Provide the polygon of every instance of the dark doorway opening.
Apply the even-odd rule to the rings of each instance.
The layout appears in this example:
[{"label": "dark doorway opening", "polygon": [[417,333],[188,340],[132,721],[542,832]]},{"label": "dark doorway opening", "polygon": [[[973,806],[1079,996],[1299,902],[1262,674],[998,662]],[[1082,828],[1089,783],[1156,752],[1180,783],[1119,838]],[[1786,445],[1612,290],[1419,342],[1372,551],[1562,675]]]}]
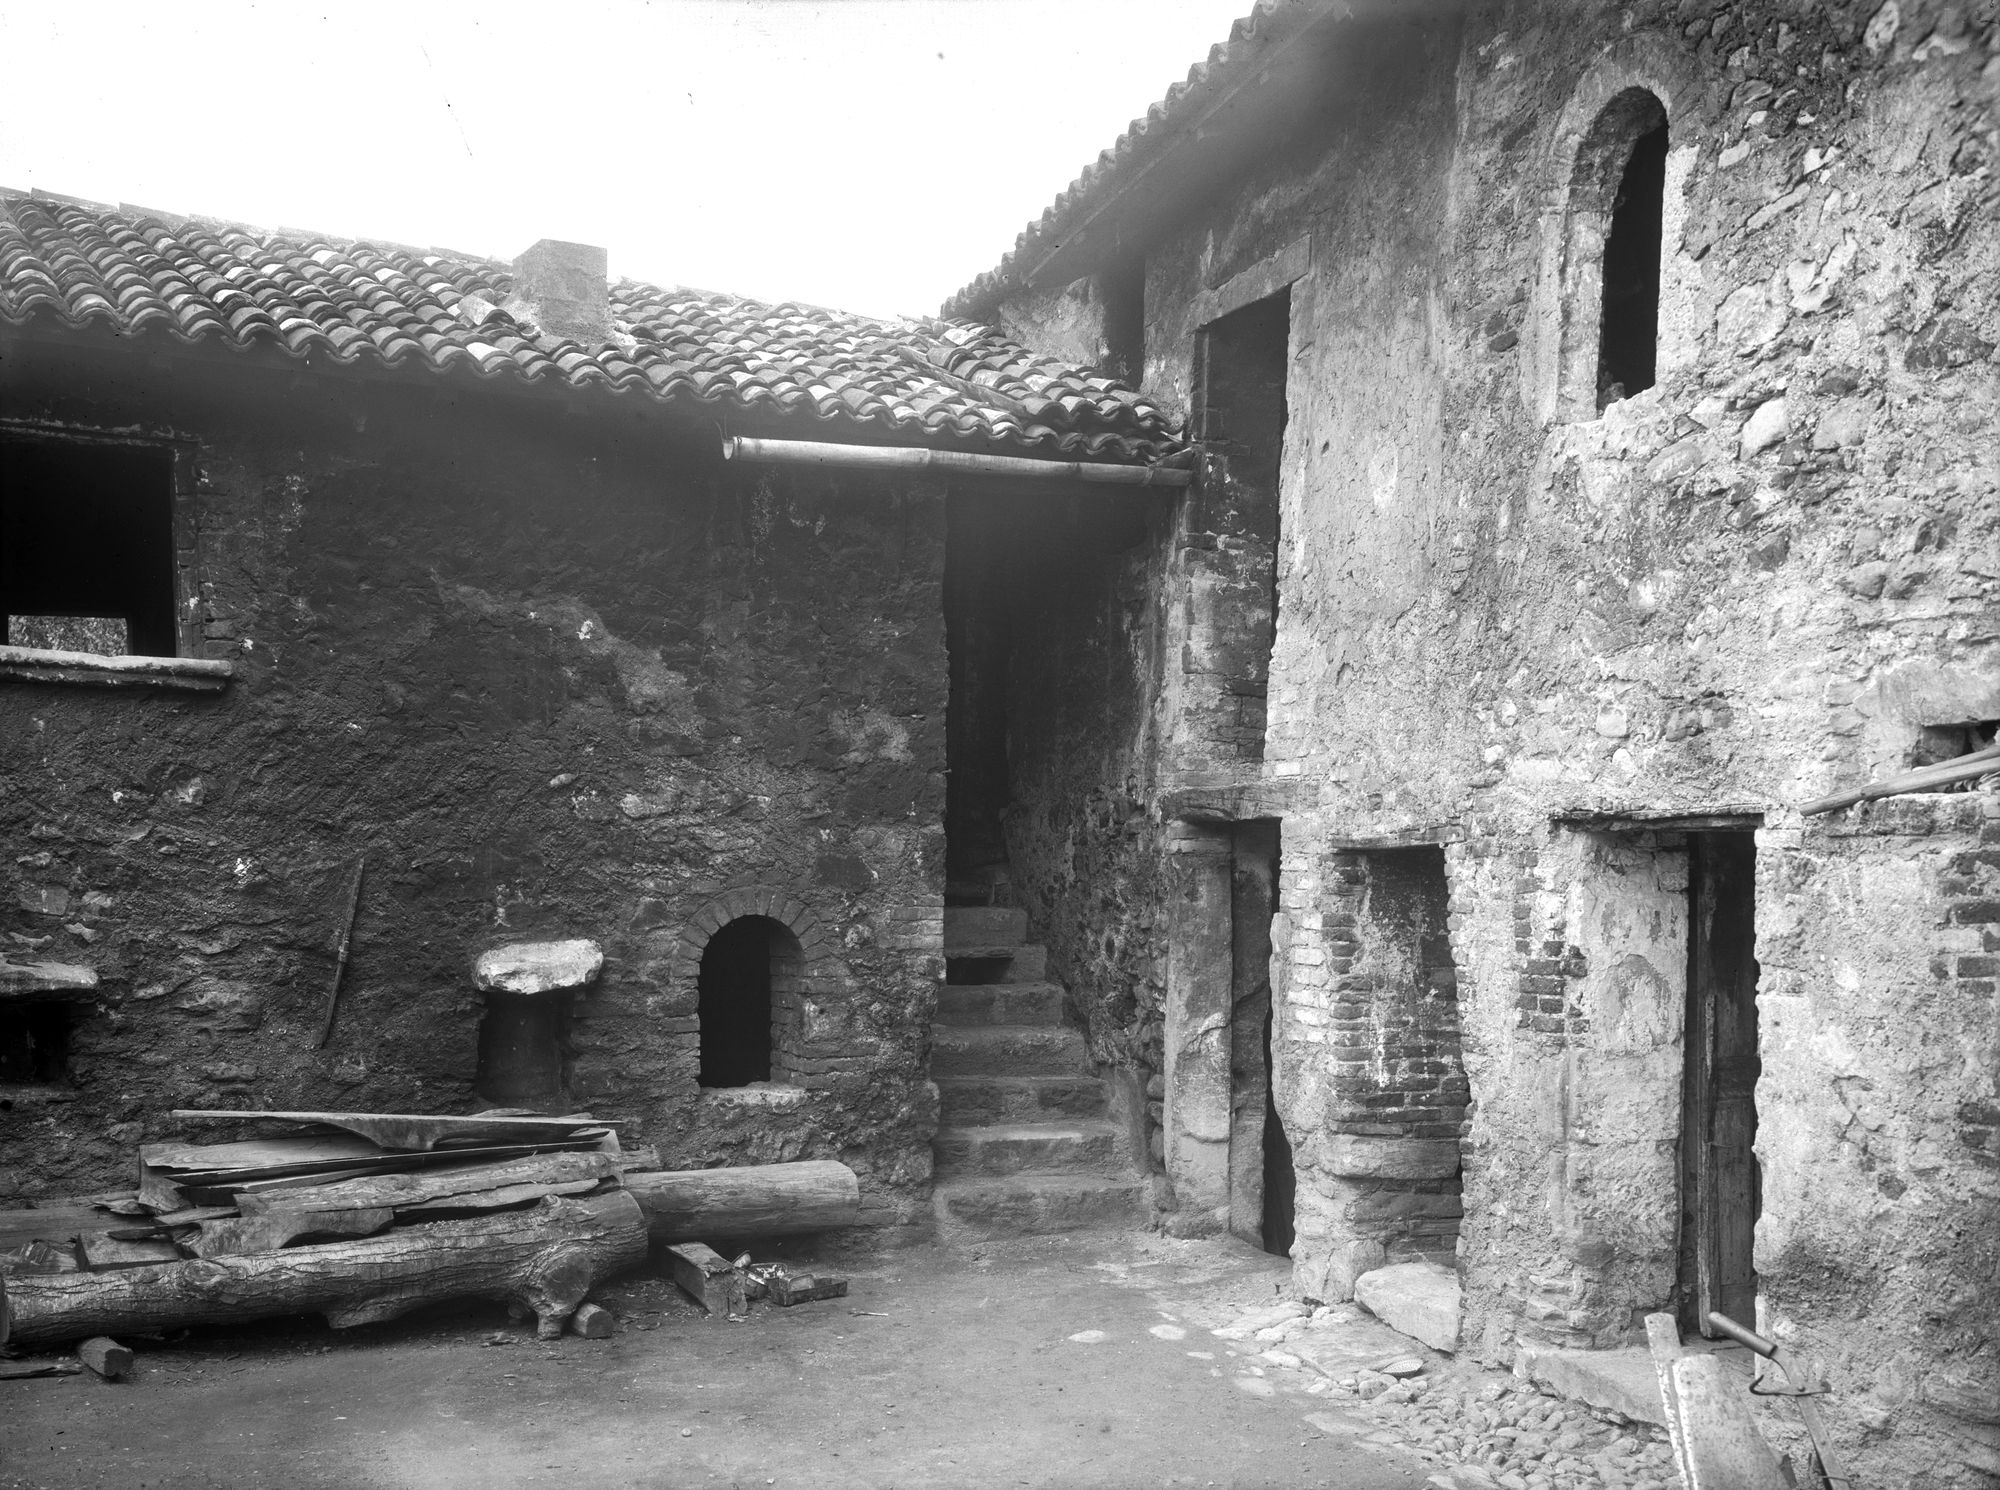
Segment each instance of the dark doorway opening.
[{"label": "dark doorway opening", "polygon": [[1713,1310],[1754,1328],[1756,1285],[1753,1251],[1755,1226],[1761,1209],[1760,1173],[1752,1150],[1757,1130],[1755,1086],[1760,1074],[1755,946],[1755,841],[1749,830],[1695,832],[1689,835],[1689,945],[1681,1154],[1682,1238],[1679,1273],[1680,1321],[1683,1330],[1715,1335],[1705,1324]]},{"label": "dark doorway opening", "polygon": [[1644,95],[1658,121],[1638,136],[1622,172],[1613,201],[1602,264],[1602,298],[1597,387],[1598,409],[1654,386],[1656,382],[1661,249],[1668,129],[1657,99]]},{"label": "dark doorway opening", "polygon": [[699,1084],[704,1087],[738,1087],[771,1079],[774,959],[782,955],[791,933],[780,922],[768,917],[751,915],[732,920],[714,933],[703,951],[698,976],[698,1008],[700,1031]]},{"label": "dark doorway opening", "polygon": [[1272,1040],[1274,1016],[1270,974],[1272,919],[1276,909],[1280,838],[1277,822],[1255,821],[1237,825],[1232,834],[1231,922],[1231,1067],[1230,1230],[1275,1255],[1288,1256],[1293,1243],[1296,1184],[1291,1148],[1275,1103]]}]

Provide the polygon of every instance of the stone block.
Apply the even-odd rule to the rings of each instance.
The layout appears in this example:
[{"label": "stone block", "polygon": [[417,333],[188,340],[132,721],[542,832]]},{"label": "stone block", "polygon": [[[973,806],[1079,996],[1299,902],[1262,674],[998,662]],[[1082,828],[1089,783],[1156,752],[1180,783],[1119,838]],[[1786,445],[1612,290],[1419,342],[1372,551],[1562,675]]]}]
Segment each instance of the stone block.
[{"label": "stone block", "polygon": [[1394,1329],[1446,1353],[1457,1350],[1461,1293],[1456,1273],[1422,1262],[1392,1265],[1363,1274],[1354,1284],[1354,1299]]},{"label": "stone block", "polygon": [[1558,1396],[1624,1415],[1628,1419],[1665,1426],[1657,1373],[1647,1349],[1635,1348],[1590,1351],[1522,1348],[1516,1355],[1513,1374],[1536,1383]]},{"label": "stone block", "polygon": [[588,939],[514,943],[487,950],[474,963],[474,980],[481,990],[527,995],[578,988],[595,980],[603,965],[603,954],[598,944]]}]

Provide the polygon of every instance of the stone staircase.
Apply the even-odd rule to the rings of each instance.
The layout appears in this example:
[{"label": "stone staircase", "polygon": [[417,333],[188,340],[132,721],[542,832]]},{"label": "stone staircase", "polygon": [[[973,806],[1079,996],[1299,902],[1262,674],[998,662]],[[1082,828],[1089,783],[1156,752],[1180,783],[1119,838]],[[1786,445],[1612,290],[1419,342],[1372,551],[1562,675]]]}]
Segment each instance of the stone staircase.
[{"label": "stone staircase", "polygon": [[1026,914],[1014,907],[949,907],[944,911],[948,981],[940,991],[931,1070],[941,1095],[941,1125],[934,1141],[934,1203],[941,1235],[1019,1235],[1138,1224],[1143,1215],[1143,1183],[1131,1171],[1120,1126],[1109,1116],[1109,1088],[1093,1071],[1082,1033],[1062,1024],[1063,989],[1046,979],[1046,949],[1026,943]]}]

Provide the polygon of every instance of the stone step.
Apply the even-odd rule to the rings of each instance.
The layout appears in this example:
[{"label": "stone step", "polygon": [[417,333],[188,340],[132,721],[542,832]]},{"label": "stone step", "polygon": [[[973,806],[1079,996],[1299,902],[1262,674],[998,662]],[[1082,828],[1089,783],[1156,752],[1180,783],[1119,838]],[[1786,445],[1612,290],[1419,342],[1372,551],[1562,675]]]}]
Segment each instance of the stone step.
[{"label": "stone step", "polygon": [[1041,1123],[939,1128],[934,1140],[935,1172],[940,1179],[969,1175],[1004,1176],[1030,1171],[1047,1172],[1092,1171],[1109,1174],[1120,1167],[1118,1128],[1108,1121],[1087,1121],[1069,1124]]},{"label": "stone step", "polygon": [[934,1024],[931,1070],[934,1077],[994,1075],[1033,1076],[1089,1075],[1093,1070],[1082,1032],[1067,1027],[1012,1025],[963,1026]]},{"label": "stone step", "polygon": [[947,982],[964,985],[1007,982],[1040,982],[1047,977],[1047,951],[1041,944],[1025,943],[981,956],[963,956],[953,951],[947,951]]},{"label": "stone step", "polygon": [[1095,1076],[962,1076],[937,1079],[941,1102],[940,1122],[953,1126],[1069,1120],[1100,1117],[1108,1110],[1108,1095],[1104,1083]]},{"label": "stone step", "polygon": [[1059,985],[1038,982],[970,985],[945,985],[940,989],[936,1017],[938,1023],[955,1026],[1014,1025],[1055,1025],[1060,1023],[1065,993]]},{"label": "stone step", "polygon": [[1026,1173],[1000,1178],[963,1177],[939,1182],[932,1194],[939,1231],[948,1238],[956,1236],[1041,1234],[1138,1225],[1144,1217],[1145,1183],[1135,1178],[1080,1174],[1046,1174]]},{"label": "stone step", "polygon": [[1015,907],[980,907],[946,906],[944,910],[944,949],[947,957],[1006,956],[1027,941],[1027,923],[1025,911]]}]

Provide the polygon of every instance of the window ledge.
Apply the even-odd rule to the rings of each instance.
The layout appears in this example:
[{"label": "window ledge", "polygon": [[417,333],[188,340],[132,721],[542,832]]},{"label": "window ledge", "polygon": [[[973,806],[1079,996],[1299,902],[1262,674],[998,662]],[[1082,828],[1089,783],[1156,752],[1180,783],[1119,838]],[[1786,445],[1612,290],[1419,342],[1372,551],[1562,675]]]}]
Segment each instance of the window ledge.
[{"label": "window ledge", "polygon": [[58,683],[108,687],[146,687],[217,693],[225,688],[235,673],[235,663],[224,660],[138,656],[106,656],[84,653],[0,645],[0,682]]}]

